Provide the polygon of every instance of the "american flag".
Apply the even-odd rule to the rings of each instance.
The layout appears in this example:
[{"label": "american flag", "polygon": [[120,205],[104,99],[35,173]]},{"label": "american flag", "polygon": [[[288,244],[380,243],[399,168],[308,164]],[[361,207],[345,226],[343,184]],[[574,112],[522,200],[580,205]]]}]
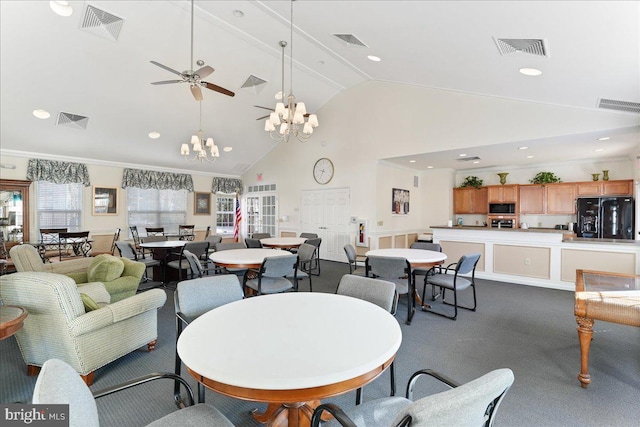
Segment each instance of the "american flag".
[{"label": "american flag", "polygon": [[239,234],[240,223],[242,220],[240,205],[238,195],[236,195],[235,213],[234,234],[234,238],[235,242],[238,242]]}]

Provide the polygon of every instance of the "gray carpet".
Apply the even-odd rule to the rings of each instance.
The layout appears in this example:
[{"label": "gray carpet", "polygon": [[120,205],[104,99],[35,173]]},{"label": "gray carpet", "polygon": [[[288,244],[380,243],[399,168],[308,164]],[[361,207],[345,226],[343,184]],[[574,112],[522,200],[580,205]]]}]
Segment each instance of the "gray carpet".
[{"label": "gray carpet", "polygon": [[[404,325],[406,299],[401,298],[397,317],[402,327],[403,342],[396,359],[398,393],[402,394],[411,373],[422,368],[435,369],[461,382],[466,382],[496,368],[509,367],[515,372],[515,382],[499,410],[496,426],[636,426],[640,417],[640,329],[602,322],[596,322],[590,360],[591,385],[586,390],[581,388],[576,377],[579,370],[579,351],[573,307],[573,293],[483,280],[478,280],[478,312],[460,311],[457,322],[418,310],[411,326]],[[140,426],[174,410],[171,382],[155,382],[112,396],[102,398],[98,401],[102,426]],[[152,354],[140,349],[97,371],[92,389],[97,390],[152,371],[172,371],[175,347],[175,326],[173,317],[172,292],[169,288],[169,300],[159,313],[159,341],[156,349]],[[0,402],[29,402],[36,377],[26,377],[25,367],[14,338],[0,341]],[[251,418],[250,409],[265,408],[264,404],[235,400],[207,391],[207,402],[216,406],[238,426],[259,425]],[[340,277],[349,270],[346,264],[322,261],[322,276],[313,278],[314,292],[334,292]],[[386,373],[364,388],[364,400],[385,396],[389,390],[389,377]],[[354,405],[355,391],[329,400],[345,407]],[[417,397],[442,389],[426,380],[416,392]],[[257,324],[254,330],[246,330],[246,339],[263,332]],[[301,291],[309,291],[306,281],[301,286]],[[358,325],[349,325],[355,333]]]}]

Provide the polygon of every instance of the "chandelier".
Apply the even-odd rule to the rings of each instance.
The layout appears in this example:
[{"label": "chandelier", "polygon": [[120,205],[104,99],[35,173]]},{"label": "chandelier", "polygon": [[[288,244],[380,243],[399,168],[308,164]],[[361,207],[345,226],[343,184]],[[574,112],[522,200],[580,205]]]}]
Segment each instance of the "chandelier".
[{"label": "chandelier", "polygon": [[292,135],[302,142],[306,141],[313,133],[313,129],[319,125],[318,120],[316,115],[307,113],[304,102],[297,102],[293,92],[293,0],[291,0],[290,36],[290,83],[289,94],[286,98],[286,105],[284,97],[285,90],[284,89],[285,48],[287,45],[287,41],[280,41],[279,44],[282,49],[282,91],[275,95],[277,101],[275,109],[266,120],[265,125],[265,131],[267,131],[273,140],[287,142]]},{"label": "chandelier", "polygon": [[[181,154],[189,161],[194,161],[199,160],[202,162],[206,161],[213,162],[220,156],[218,148],[211,137],[204,140],[202,128],[202,101],[199,101],[200,107],[200,126],[197,135],[192,135],[191,140],[192,148],[194,153],[193,157],[190,157],[189,143],[183,143],[181,146]],[[207,147],[210,151],[211,158],[209,158],[207,151]]]}]

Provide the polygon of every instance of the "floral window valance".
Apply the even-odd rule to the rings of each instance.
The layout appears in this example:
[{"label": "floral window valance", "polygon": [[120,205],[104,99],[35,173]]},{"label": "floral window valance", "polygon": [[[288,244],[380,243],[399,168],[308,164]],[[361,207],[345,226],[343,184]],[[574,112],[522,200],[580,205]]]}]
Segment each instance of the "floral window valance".
[{"label": "floral window valance", "polygon": [[85,186],[91,186],[88,171],[86,165],[77,163],[38,159],[30,159],[28,163],[27,175],[27,179],[33,181],[46,181],[58,184],[77,183],[81,183]]},{"label": "floral window valance", "polygon": [[186,190],[190,192],[194,191],[193,181],[191,175],[165,172],[151,171],[125,168],[123,173],[122,188],[134,187],[143,189],[174,190]]},{"label": "floral window valance", "polygon": [[217,193],[219,192],[229,194],[234,193],[243,194],[243,184],[241,179],[226,178],[220,177],[214,177],[212,183],[212,193]]}]

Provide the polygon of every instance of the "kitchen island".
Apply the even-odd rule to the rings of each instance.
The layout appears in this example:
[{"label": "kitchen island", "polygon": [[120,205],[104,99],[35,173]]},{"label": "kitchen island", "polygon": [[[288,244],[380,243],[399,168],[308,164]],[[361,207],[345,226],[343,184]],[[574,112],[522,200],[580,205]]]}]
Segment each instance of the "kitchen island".
[{"label": "kitchen island", "polygon": [[630,274],[640,274],[640,240],[594,239],[578,238],[568,230],[541,228],[515,229],[503,228],[499,229],[477,226],[432,226],[434,243],[440,243],[449,260],[457,260],[461,255],[474,252],[482,255],[476,270],[476,277],[500,281],[543,287],[573,291],[575,284],[575,269],[585,269]]}]

